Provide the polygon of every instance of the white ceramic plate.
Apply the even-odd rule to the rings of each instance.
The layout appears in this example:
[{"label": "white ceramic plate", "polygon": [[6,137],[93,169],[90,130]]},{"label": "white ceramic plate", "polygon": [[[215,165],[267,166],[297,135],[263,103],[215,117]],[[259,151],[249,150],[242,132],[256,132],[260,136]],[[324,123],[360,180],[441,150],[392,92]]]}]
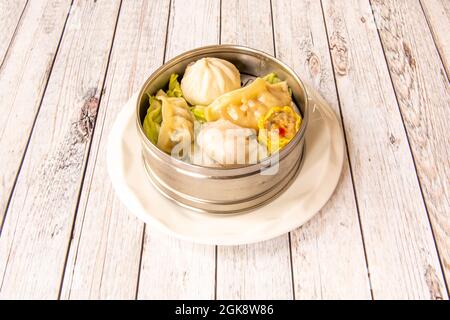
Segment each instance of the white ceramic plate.
[{"label": "white ceramic plate", "polygon": [[117,117],[109,136],[107,155],[108,171],[117,195],[130,211],[149,225],[183,240],[206,244],[227,245],[234,245],[257,242],[277,237],[302,225],[323,207],[331,196],[339,180],[344,158],[344,140],[342,130],[335,114],[325,101],[314,90],[308,89],[311,99],[312,111],[305,142],[305,156],[302,168],[296,179],[286,191],[272,202],[251,212],[232,215],[223,215],[199,213],[179,206],[164,197],[156,190],[148,179],[143,163],[135,121],[135,109],[137,94],[131,98]]}]

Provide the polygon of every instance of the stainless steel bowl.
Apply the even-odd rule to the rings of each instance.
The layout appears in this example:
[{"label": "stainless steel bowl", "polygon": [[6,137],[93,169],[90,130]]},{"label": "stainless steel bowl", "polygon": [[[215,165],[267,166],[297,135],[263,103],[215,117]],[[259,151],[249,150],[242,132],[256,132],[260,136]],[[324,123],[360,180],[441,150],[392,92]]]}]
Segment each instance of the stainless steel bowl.
[{"label": "stainless steel bowl", "polygon": [[[230,45],[216,45],[191,50],[176,57],[165,64],[153,73],[147,80],[140,91],[136,108],[137,116],[137,127],[141,142],[144,163],[151,181],[158,190],[165,196],[181,205],[201,212],[224,213],[234,213],[250,210],[272,200],[290,185],[300,169],[304,146],[304,139],[309,117],[308,97],[304,85],[297,75],[286,65],[268,54],[246,47]],[[277,73],[280,78],[287,81],[293,93],[293,98],[302,113],[303,119],[300,130],[291,142],[279,152],[278,156],[273,156],[259,163],[232,168],[221,168],[205,167],[188,163],[174,158],[160,150],[147,139],[144,133],[142,125],[148,106],[147,93],[153,94],[167,85],[170,75],[176,73],[182,75],[188,64],[204,57],[215,57],[227,60],[234,64],[240,71],[244,75],[256,77],[265,75],[271,72]],[[276,161],[274,157],[278,157],[278,172],[274,175],[261,174]]]}]

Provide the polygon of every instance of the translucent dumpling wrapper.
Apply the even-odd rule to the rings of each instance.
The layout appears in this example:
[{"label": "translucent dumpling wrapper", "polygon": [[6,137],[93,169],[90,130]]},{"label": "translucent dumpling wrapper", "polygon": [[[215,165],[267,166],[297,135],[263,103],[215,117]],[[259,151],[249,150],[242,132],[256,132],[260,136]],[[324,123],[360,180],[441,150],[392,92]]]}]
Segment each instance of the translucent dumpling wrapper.
[{"label": "translucent dumpling wrapper", "polygon": [[216,58],[203,58],[187,66],[181,82],[181,89],[186,100],[192,105],[208,105],[218,97],[223,94],[239,88],[241,84],[239,70],[231,63],[225,60]]},{"label": "translucent dumpling wrapper", "polygon": [[252,164],[257,163],[259,159],[266,156],[266,148],[259,144],[257,140],[256,132],[252,129],[240,127],[227,120],[221,119],[217,121],[208,123],[203,126],[198,135],[196,141],[202,152],[206,155],[206,159],[211,158],[222,166]]},{"label": "translucent dumpling wrapper", "polygon": [[215,121],[221,119],[227,120],[241,127],[250,128],[258,131],[258,120],[267,113],[269,109],[273,107],[291,105],[292,100],[287,83],[284,81],[272,84],[261,78],[256,78],[252,83],[245,87],[225,94],[219,97],[206,107],[204,113],[207,121]]},{"label": "translucent dumpling wrapper", "polygon": [[157,147],[167,153],[171,153],[173,148],[177,145],[181,147],[189,148],[194,137],[194,119],[185,100],[185,99],[177,97],[168,97],[164,92],[160,91],[156,96],[162,103],[162,120],[157,143]]}]

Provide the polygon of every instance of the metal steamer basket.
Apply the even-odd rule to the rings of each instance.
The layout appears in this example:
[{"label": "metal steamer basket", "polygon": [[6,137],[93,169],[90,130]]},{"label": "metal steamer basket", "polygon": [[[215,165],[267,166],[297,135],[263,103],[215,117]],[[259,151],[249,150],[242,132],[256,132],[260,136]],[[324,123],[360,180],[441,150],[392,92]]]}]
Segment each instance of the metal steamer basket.
[{"label": "metal steamer basket", "polygon": [[[295,178],[300,169],[303,157],[305,132],[307,128],[309,115],[309,101],[305,87],[297,75],[286,65],[268,54],[246,47],[230,45],[215,45],[196,49],[180,55],[166,63],[152,74],[147,80],[139,92],[136,109],[137,115],[137,128],[142,148],[143,159],[149,178],[153,184],[163,195],[181,205],[197,211],[204,212],[228,214],[251,210],[272,200],[286,189]],[[279,152],[277,162],[272,156],[256,164],[238,166],[230,168],[214,167],[207,167],[188,163],[174,158],[160,150],[148,140],[144,133],[142,125],[148,106],[147,92],[153,94],[167,85],[171,73],[183,74],[187,65],[204,57],[214,57],[224,59],[234,64],[239,70],[243,78],[262,76],[274,72],[282,79],[287,81],[293,93],[293,100],[300,110],[303,120],[300,129],[292,141]],[[275,175],[261,174],[275,163],[279,167]]]}]

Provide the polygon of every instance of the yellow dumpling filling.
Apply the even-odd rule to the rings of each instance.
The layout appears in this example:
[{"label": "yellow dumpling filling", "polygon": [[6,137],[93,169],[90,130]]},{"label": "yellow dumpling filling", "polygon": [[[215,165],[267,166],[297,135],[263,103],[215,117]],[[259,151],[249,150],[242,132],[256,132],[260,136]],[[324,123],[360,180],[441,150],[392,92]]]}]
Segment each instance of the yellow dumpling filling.
[{"label": "yellow dumpling filling", "polygon": [[259,130],[258,139],[259,141],[267,146],[269,153],[272,153],[276,152],[288,144],[294,137],[299,130],[302,119],[300,115],[290,106],[286,106],[282,107],[271,107],[265,115],[259,118],[258,125]]}]

